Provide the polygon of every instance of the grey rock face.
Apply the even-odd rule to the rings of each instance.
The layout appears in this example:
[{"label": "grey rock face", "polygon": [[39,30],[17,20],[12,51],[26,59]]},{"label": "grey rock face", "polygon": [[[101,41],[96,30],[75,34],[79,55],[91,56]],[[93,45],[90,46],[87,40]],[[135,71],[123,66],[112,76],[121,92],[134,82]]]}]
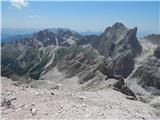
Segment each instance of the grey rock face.
[{"label": "grey rock face", "polygon": [[135,93],[134,92],[133,93],[131,89],[127,87],[127,86],[124,82],[124,81],[118,79],[112,78],[108,79],[107,79],[105,83],[107,87],[110,87],[121,92],[126,95],[131,96],[135,99],[133,100],[137,100]]},{"label": "grey rock face", "polygon": [[136,100],[137,99],[135,93],[130,90],[126,85],[123,85],[120,90],[123,94],[125,94],[129,96],[133,96]]},{"label": "grey rock face", "polygon": [[[112,26],[107,28],[106,29],[103,34],[102,34],[99,36],[87,36],[82,40],[84,44],[90,44],[95,48],[96,48],[100,55],[102,55],[106,57],[111,57],[113,60],[113,69],[115,73],[115,74],[122,75],[125,77],[126,77],[130,74],[133,69],[134,65],[134,60],[133,62],[134,57],[141,53],[141,46],[138,41],[136,37],[137,29],[137,27],[130,29],[126,28],[122,23],[116,23]],[[82,42],[81,43],[82,45]]]},{"label": "grey rock face", "polygon": [[141,85],[144,89],[154,95],[159,95],[160,91],[160,58],[157,57],[157,52],[155,52],[159,49],[157,48],[154,53],[154,55],[149,57],[143,64],[139,66],[135,72],[131,75],[130,79],[135,79],[137,80],[137,84]]},{"label": "grey rock face", "polygon": [[96,76],[94,72],[91,70],[89,71],[84,71],[79,74],[79,83],[82,84],[92,79]]},{"label": "grey rock face", "polygon": [[135,55],[139,54],[141,50],[141,47],[136,37],[137,29],[136,27],[132,29],[130,29],[126,28],[123,24],[119,23],[115,23],[112,27],[108,27],[105,31],[101,36],[101,40],[99,40],[99,44],[98,44],[95,46],[99,52],[101,54],[107,57],[110,56],[114,57],[117,53],[123,52],[129,50]]},{"label": "grey rock face", "polygon": [[133,59],[134,59],[133,55],[130,51],[126,52],[128,51],[121,53],[117,53],[117,54],[114,58],[113,56],[113,61],[114,65],[113,68],[115,74],[125,76],[123,77],[127,77],[132,71],[134,67],[134,63]]},{"label": "grey rock face", "polygon": [[133,77],[139,78],[138,79],[137,83],[141,85],[141,86],[145,88],[146,87],[154,87],[158,89],[160,89],[160,60],[152,57],[152,58],[149,59],[145,64],[140,66],[133,75]]},{"label": "grey rock face", "polygon": [[158,47],[154,52],[154,56],[158,58],[160,58],[160,47]]}]

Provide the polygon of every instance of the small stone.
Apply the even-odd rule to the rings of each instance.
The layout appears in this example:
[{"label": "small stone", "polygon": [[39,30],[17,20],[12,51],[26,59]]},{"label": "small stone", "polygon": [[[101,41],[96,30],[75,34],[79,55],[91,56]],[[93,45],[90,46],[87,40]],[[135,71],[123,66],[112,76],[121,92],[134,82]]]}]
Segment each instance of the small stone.
[{"label": "small stone", "polygon": [[3,111],[4,114],[8,114],[8,112],[7,111]]},{"label": "small stone", "polygon": [[90,115],[88,114],[85,115],[86,117],[90,117]]},{"label": "small stone", "polygon": [[25,107],[25,104],[22,104],[18,107]]},{"label": "small stone", "polygon": [[127,99],[131,100],[135,100],[135,97],[131,96],[126,96]]},{"label": "small stone", "polygon": [[18,83],[13,83],[14,86],[19,86],[21,84],[17,82]]},{"label": "small stone", "polygon": [[53,89],[61,89],[59,88],[63,85],[60,84],[57,84]]},{"label": "small stone", "polygon": [[27,90],[25,88],[21,88],[21,90]]},{"label": "small stone", "polygon": [[86,108],[87,107],[86,104],[81,104],[83,105],[81,106]]},{"label": "small stone", "polygon": [[55,95],[52,91],[51,94],[51,95]]},{"label": "small stone", "polygon": [[46,112],[43,114],[48,115],[48,113]]},{"label": "small stone", "polygon": [[31,108],[30,110],[32,114],[32,115],[36,115],[37,111],[35,108]]},{"label": "small stone", "polygon": [[72,95],[71,92],[68,92],[67,95]]},{"label": "small stone", "polygon": [[33,104],[32,102],[31,106],[35,106],[34,102]]},{"label": "small stone", "polygon": [[36,91],[35,96],[38,96],[42,94],[38,92],[37,92]]},{"label": "small stone", "polygon": [[23,109],[20,108],[16,109],[16,112],[23,111],[21,110]]},{"label": "small stone", "polygon": [[79,99],[84,100],[86,98],[83,96],[78,96]]},{"label": "small stone", "polygon": [[16,96],[11,96],[10,100],[12,101],[17,99]]}]

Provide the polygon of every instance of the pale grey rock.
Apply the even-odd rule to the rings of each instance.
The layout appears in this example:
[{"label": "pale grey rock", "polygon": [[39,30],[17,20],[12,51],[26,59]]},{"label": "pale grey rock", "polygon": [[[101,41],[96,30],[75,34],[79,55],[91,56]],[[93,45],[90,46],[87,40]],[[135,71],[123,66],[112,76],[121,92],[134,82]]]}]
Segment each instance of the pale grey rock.
[{"label": "pale grey rock", "polygon": [[119,90],[121,89],[124,84],[120,81],[115,79],[110,79],[112,78],[108,79],[107,79],[105,83],[106,83],[106,86],[113,88],[115,88]]},{"label": "pale grey rock", "polygon": [[151,106],[156,108],[160,110],[160,97],[157,97],[153,99],[150,103]]}]

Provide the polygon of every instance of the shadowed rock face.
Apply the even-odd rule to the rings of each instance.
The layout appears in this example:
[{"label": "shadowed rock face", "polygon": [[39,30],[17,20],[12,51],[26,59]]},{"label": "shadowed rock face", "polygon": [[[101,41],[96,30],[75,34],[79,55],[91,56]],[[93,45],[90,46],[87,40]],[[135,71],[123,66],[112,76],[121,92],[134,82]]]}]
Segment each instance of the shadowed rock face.
[{"label": "shadowed rock face", "polygon": [[[130,29],[126,28],[122,23],[116,23],[112,26],[107,28],[106,29],[103,34],[102,34],[99,36],[87,36],[82,40],[84,45],[85,44],[89,43],[90,44],[95,48],[96,48],[100,55],[107,57],[105,58],[110,57],[113,59],[113,63],[114,63],[113,67],[115,74],[122,75],[125,77],[126,77],[132,72],[134,65],[134,60],[133,62],[134,57],[141,53],[141,46],[138,41],[136,37],[137,31],[137,27]],[[81,43],[82,45],[82,42],[78,42]]]},{"label": "shadowed rock face", "polygon": [[158,47],[154,52],[154,56],[158,58],[160,58],[160,47]]},{"label": "shadowed rock face", "polygon": [[92,45],[98,50],[98,52],[106,57],[110,56],[114,57],[115,56],[117,52],[122,52],[127,50],[131,50],[131,52],[135,55],[139,54],[141,50],[141,47],[136,37],[137,29],[136,27],[132,29],[129,29],[125,27],[122,23],[115,23],[112,27],[108,27],[101,36],[101,39],[94,43],[97,43]]},{"label": "shadowed rock face", "polygon": [[[132,29],[130,29],[126,28],[123,24],[119,23],[117,23],[112,26],[112,27],[107,28],[103,35],[102,40],[102,42],[100,42],[100,46],[97,48],[100,53],[102,53],[105,57],[111,56],[113,60],[114,66],[113,68],[115,72],[115,74],[122,75],[125,77],[127,77],[131,72],[133,70],[134,64],[133,58],[141,52],[141,47],[136,37],[137,29],[136,27]],[[101,52],[101,50],[103,50],[106,49],[106,53],[105,51]],[[101,46],[103,47],[100,47]]]},{"label": "shadowed rock face", "polygon": [[149,57],[143,64],[138,67],[136,71],[132,74],[131,79],[137,79],[137,84],[141,85],[144,89],[154,94],[159,94],[160,96],[160,59],[159,55],[160,51],[159,51],[160,49],[158,48],[154,51],[154,55]]}]

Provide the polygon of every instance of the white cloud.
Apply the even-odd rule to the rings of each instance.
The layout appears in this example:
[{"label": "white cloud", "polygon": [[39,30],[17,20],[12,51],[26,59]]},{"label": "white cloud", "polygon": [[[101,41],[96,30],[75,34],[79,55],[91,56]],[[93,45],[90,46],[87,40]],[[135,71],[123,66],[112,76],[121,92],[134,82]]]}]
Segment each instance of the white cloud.
[{"label": "white cloud", "polygon": [[29,4],[30,3],[25,0],[10,0],[12,6],[18,9],[20,9],[24,7],[27,7]]},{"label": "white cloud", "polygon": [[41,16],[37,15],[30,15],[29,18],[39,18]]}]

